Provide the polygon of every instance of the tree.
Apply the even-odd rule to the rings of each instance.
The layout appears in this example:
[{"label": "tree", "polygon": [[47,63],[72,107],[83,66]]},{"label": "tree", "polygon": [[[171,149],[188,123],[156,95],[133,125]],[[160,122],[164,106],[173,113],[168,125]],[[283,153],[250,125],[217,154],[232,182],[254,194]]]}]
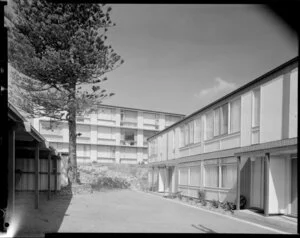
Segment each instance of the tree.
[{"label": "tree", "polygon": [[[79,182],[77,174],[76,147],[76,116],[93,109],[92,105],[96,105],[104,99],[114,95],[99,87],[100,83],[107,79],[104,74],[115,69],[124,62],[119,55],[115,53],[111,46],[106,44],[106,33],[109,27],[116,25],[110,19],[111,8],[103,4],[57,4],[41,0],[14,0],[10,2],[12,12],[6,15],[8,22],[8,60],[11,66],[18,72],[15,76],[18,86],[24,90],[18,106],[33,117],[49,117],[55,120],[67,120],[69,129],[69,158],[71,163],[70,172],[70,180],[74,183]],[[89,90],[86,85],[92,86]]]}]

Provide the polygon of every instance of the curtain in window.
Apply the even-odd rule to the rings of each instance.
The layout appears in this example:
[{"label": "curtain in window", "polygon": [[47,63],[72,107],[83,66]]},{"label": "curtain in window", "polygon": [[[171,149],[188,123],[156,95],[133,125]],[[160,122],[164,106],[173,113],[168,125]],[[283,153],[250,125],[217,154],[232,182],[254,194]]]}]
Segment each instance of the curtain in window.
[{"label": "curtain in window", "polygon": [[214,115],[214,112],[212,111],[206,114],[206,140],[213,138],[213,131],[214,123],[213,125],[214,121],[213,119]]},{"label": "curtain in window", "polygon": [[216,108],[218,109],[214,110],[214,136],[218,136],[220,133],[220,108]]},{"label": "curtain in window", "polygon": [[190,185],[193,186],[200,186],[200,166],[196,166],[194,167],[190,167]]},{"label": "curtain in window", "polygon": [[192,122],[189,122],[189,144],[194,143],[194,121],[190,121]]},{"label": "curtain in window", "polygon": [[260,116],[260,90],[258,89],[253,91],[253,126],[259,126]]},{"label": "curtain in window", "polygon": [[235,165],[222,165],[222,188],[231,188],[235,186],[236,185],[237,177],[237,169]]},{"label": "curtain in window", "polygon": [[195,120],[194,135],[194,142],[196,143],[200,142],[201,134],[201,120],[202,119],[198,118],[196,119]]},{"label": "curtain in window", "polygon": [[225,105],[220,108],[221,110],[220,114],[221,128],[221,134],[227,134],[228,132],[228,104]]},{"label": "curtain in window", "polygon": [[241,113],[241,100],[239,99],[232,102],[231,101],[230,118],[231,118],[230,123],[231,133],[237,132],[240,131],[240,127]]},{"label": "curtain in window", "polygon": [[214,166],[210,165],[212,166],[205,166],[205,186],[208,187],[218,187],[219,181],[219,175],[218,166]]},{"label": "curtain in window", "polygon": [[182,185],[188,185],[188,169],[186,168],[180,168],[179,171],[180,175],[180,179],[179,184]]}]

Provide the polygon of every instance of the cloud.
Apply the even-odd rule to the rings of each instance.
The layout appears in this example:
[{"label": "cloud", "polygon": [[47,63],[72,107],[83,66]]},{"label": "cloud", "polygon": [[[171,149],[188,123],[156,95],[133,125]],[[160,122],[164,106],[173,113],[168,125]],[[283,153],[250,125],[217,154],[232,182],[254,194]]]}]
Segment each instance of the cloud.
[{"label": "cloud", "polygon": [[195,94],[195,97],[207,101],[209,101],[213,99],[217,99],[229,92],[232,91],[237,88],[237,85],[235,83],[231,83],[224,80],[219,77],[218,77],[214,79],[214,84],[212,87],[204,89],[202,89],[199,93]]}]

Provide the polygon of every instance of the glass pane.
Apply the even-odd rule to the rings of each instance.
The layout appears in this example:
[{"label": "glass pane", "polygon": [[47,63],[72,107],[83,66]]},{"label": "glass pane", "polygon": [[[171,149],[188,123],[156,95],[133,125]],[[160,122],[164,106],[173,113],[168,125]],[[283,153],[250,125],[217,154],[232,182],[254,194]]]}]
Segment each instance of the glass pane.
[{"label": "glass pane", "polygon": [[194,143],[194,124],[193,126],[194,121],[190,121],[192,122],[189,122],[189,144]]},{"label": "glass pane", "polygon": [[180,168],[179,171],[180,175],[180,179],[179,184],[182,185],[188,185],[188,169],[186,168]]},{"label": "glass pane", "polygon": [[195,120],[194,136],[194,142],[196,143],[200,142],[201,134],[200,136],[201,124],[201,119],[199,118]]},{"label": "glass pane", "polygon": [[241,100],[239,99],[232,102],[231,103],[230,115],[231,121],[230,120],[231,133],[237,132],[240,131],[240,127],[241,113]]},{"label": "glass pane", "polygon": [[214,136],[218,136],[220,133],[219,129],[220,127],[219,128],[220,122],[220,108],[219,108],[215,110],[214,111]]},{"label": "glass pane", "polygon": [[227,134],[228,132],[228,104],[227,104],[221,107],[221,134]]},{"label": "glass pane", "polygon": [[218,167],[219,166],[205,166],[205,186],[210,187],[218,187],[219,176]]},{"label": "glass pane", "polygon": [[253,92],[253,126],[259,126],[260,114],[260,90],[258,89],[254,91]]},{"label": "glass pane", "polygon": [[191,167],[190,170],[190,185],[193,186],[200,186],[200,166],[196,166],[198,167]]},{"label": "glass pane", "polygon": [[236,166],[232,165],[225,165],[227,166],[222,166],[222,188],[231,188],[235,186],[236,184],[237,175],[237,171]]},{"label": "glass pane", "polygon": [[213,111],[207,114],[206,115],[206,140],[213,138],[213,118],[214,114]]}]

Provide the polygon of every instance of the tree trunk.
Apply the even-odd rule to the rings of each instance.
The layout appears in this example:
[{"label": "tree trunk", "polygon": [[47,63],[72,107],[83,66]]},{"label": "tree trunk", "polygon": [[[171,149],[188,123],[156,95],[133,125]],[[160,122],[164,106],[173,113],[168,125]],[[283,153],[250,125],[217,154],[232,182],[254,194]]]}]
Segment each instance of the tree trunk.
[{"label": "tree trunk", "polygon": [[68,121],[69,131],[69,159],[70,163],[69,170],[69,176],[68,176],[72,184],[73,183],[80,183],[79,176],[79,174],[77,170],[77,165],[76,146],[76,141],[77,137],[76,132],[76,113],[75,94],[75,90],[74,88],[74,93],[70,95],[71,99],[71,104],[69,108],[69,117]]}]

